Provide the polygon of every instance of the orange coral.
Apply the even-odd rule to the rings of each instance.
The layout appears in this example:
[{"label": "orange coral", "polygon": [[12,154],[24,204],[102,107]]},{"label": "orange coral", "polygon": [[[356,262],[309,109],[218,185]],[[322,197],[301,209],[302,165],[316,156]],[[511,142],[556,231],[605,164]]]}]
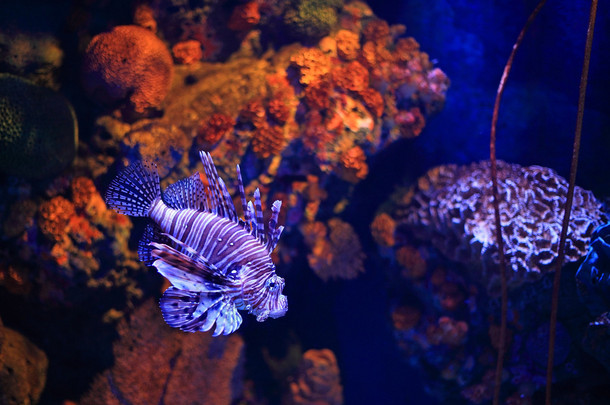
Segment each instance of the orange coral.
[{"label": "orange coral", "polygon": [[222,113],[215,113],[206,121],[202,121],[197,131],[197,136],[196,140],[198,144],[204,148],[208,148],[218,142],[228,131],[232,130],[236,122],[232,117]]},{"label": "orange coral", "polygon": [[381,117],[383,113],[384,109],[384,101],[382,95],[376,90],[372,88],[366,88],[358,93],[366,106],[377,118]]},{"label": "orange coral", "polygon": [[403,63],[408,62],[419,54],[419,44],[412,36],[407,38],[402,38],[398,39],[396,43],[395,52],[396,60]]},{"label": "orange coral", "polygon": [[408,306],[402,306],[395,308],[391,315],[394,328],[400,331],[406,331],[411,329],[416,326],[419,322],[421,318],[421,311],[416,308]]},{"label": "orange coral", "polygon": [[399,110],[397,114],[394,119],[400,130],[402,136],[409,138],[415,137],[419,135],[422,131],[425,125],[425,119],[423,115],[418,107],[414,107],[408,110]]},{"label": "orange coral", "polygon": [[190,39],[192,40],[187,40],[176,43],[172,48],[172,53],[176,62],[182,64],[189,65],[201,60],[203,56],[203,52],[199,41]]},{"label": "orange coral", "polygon": [[396,250],[396,260],[404,269],[402,274],[408,278],[419,278],[425,275],[427,266],[426,262],[417,249],[410,246],[402,246]]},{"label": "orange coral", "polygon": [[396,224],[392,217],[386,213],[381,213],[375,217],[373,221],[370,226],[372,235],[376,243],[382,246],[389,247],[393,246],[395,244],[394,233]]},{"label": "orange coral", "polygon": [[335,136],[332,132],[328,131],[322,124],[322,116],[317,110],[313,110],[307,113],[305,129],[303,133],[303,143],[306,148],[311,151],[316,151],[322,148],[333,140]]},{"label": "orange coral", "polygon": [[273,125],[266,125],[259,128],[256,128],[254,132],[251,144],[253,150],[259,158],[263,159],[281,152],[285,145],[284,127]]},{"label": "orange coral", "polygon": [[138,405],[163,403],[172,404],[227,404],[234,403],[240,395],[241,388],[240,365],[243,361],[244,342],[239,335],[212,337],[212,333],[184,333],[166,325],[157,306],[152,300],[148,300],[134,311],[128,322],[124,317],[117,327],[119,338],[113,345],[114,363],[112,367],[96,377],[89,391],[79,402],[83,405],[117,405],[123,403]]},{"label": "orange coral", "polygon": [[391,31],[387,21],[376,19],[369,22],[363,29],[362,33],[366,41],[371,41],[380,43],[385,44],[391,41]]},{"label": "orange coral", "polygon": [[356,92],[366,89],[369,85],[369,72],[364,66],[357,61],[353,61],[345,65],[337,67],[332,71],[332,77],[333,81],[337,87]]},{"label": "orange coral", "polygon": [[339,30],[335,37],[337,50],[337,54],[340,58],[344,60],[349,61],[356,59],[359,53],[360,47],[359,38],[358,34],[351,31],[345,30]]},{"label": "orange coral", "polygon": [[246,31],[251,29],[259,23],[261,17],[259,9],[259,5],[257,1],[251,1],[244,4],[237,5],[234,9],[228,23],[228,28],[234,31]]},{"label": "orange coral", "polygon": [[325,75],[329,73],[332,65],[330,57],[320,50],[316,48],[304,48],[299,52],[291,57],[291,64],[297,68],[300,74],[300,83],[304,85],[308,85],[320,79]]},{"label": "orange coral", "polygon": [[303,358],[300,365],[297,379],[290,384],[291,403],[295,405],[310,405],[314,404],[339,405],[343,404],[343,388],[340,382],[340,377],[339,370],[336,358],[333,352],[328,349],[315,350],[311,349],[304,353]]},{"label": "orange coral", "polygon": [[128,99],[135,111],[141,113],[150,108],[158,107],[165,97],[170,87],[173,71],[173,64],[171,55],[164,43],[149,30],[136,25],[116,26],[112,31],[96,35],[89,44],[85,53],[83,71],[83,84],[88,94],[98,102],[109,104]]},{"label": "orange coral", "polygon": [[286,123],[290,116],[290,109],[288,105],[279,97],[274,97],[269,101],[267,105],[267,109],[269,116],[279,123],[282,124]]},{"label": "orange coral", "polygon": [[256,99],[245,104],[240,111],[239,116],[242,121],[250,122],[257,128],[263,127],[266,123],[266,116],[265,109],[261,101]]},{"label": "orange coral", "polygon": [[326,80],[320,80],[311,84],[305,88],[304,95],[304,99],[308,106],[312,109],[320,109],[320,110],[329,108],[330,106],[331,83]]},{"label": "orange coral", "polygon": [[72,201],[76,210],[80,211],[84,211],[89,203],[90,203],[93,197],[97,192],[96,188],[92,180],[86,177],[78,177],[71,180]]},{"label": "orange coral", "polygon": [[39,227],[42,233],[48,238],[53,241],[60,241],[64,238],[70,219],[76,215],[75,208],[73,204],[62,196],[56,196],[50,200],[43,202],[39,208]]},{"label": "orange coral", "polygon": [[350,182],[355,183],[365,178],[368,173],[368,166],[366,163],[366,155],[360,146],[354,146],[349,149],[340,155],[340,166],[338,169],[338,175],[343,179]]},{"label": "orange coral", "polygon": [[329,279],[352,279],[358,276],[364,269],[363,263],[364,255],[358,238],[351,225],[337,218],[333,218],[328,221],[328,229],[324,229],[323,235],[320,223],[302,228],[306,242],[312,251],[308,256],[308,262],[313,271],[321,278],[325,281]]}]

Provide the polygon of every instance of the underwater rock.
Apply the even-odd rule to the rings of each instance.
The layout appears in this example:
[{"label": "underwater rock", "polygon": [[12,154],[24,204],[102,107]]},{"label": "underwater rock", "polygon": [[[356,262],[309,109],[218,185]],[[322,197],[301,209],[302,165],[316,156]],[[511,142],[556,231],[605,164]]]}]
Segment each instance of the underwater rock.
[{"label": "underwater rock", "polygon": [[342,5],[342,0],[297,0],[294,4],[294,8],[289,8],[284,14],[283,19],[289,33],[297,39],[307,43],[313,40],[317,40],[328,34],[337,23],[338,19],[338,10]]},{"label": "underwater rock", "polygon": [[242,393],[242,376],[244,357],[244,342],[239,335],[212,337],[212,333],[184,333],[166,325],[157,306],[152,300],[148,300],[135,310],[128,321],[124,319],[119,323],[118,329],[119,339],[113,346],[115,362],[113,367],[96,377],[89,392],[82,398],[80,404],[84,405],[155,404],[159,403],[176,404],[232,404]]},{"label": "underwater rock", "polygon": [[8,405],[36,404],[45,386],[47,373],[48,361],[46,354],[21,334],[9,328],[4,327],[0,320],[0,404]]},{"label": "underwater rock", "polygon": [[336,358],[333,352],[328,349],[310,349],[303,354],[303,356],[296,381],[290,383],[290,403],[296,405],[315,405],[319,404],[334,405],[339,405],[343,404],[343,388],[340,381],[340,374]]},{"label": "underwater rock", "polygon": [[96,35],[89,44],[85,52],[83,66],[83,86],[91,98],[97,102],[108,105],[129,101],[131,107],[138,113],[142,113],[151,108],[158,108],[165,97],[171,84],[173,72],[173,63],[171,54],[164,43],[150,30],[134,25],[114,27],[111,31]]},{"label": "underwater rock", "polygon": [[40,179],[56,175],[74,161],[78,139],[78,128],[73,108],[63,96],[47,88],[38,86],[28,81],[9,74],[0,74],[0,172],[29,179]]},{"label": "underwater rock", "polygon": [[[485,276],[488,284],[492,288],[498,284],[498,254],[495,237],[489,161],[464,166],[448,165],[431,169],[418,180],[417,186],[409,204],[398,214],[397,236],[409,240],[413,234],[417,239],[428,241],[450,259],[486,270]],[[529,280],[534,280],[554,269],[563,215],[564,201],[567,191],[567,182],[551,169],[537,166],[523,167],[498,161],[498,175],[502,228],[508,262],[510,284],[514,286]],[[595,228],[605,220],[601,204],[589,191],[576,186],[566,247],[565,262],[573,262],[585,255],[588,242]]]},{"label": "underwater rock", "polygon": [[35,84],[54,89],[59,90],[58,77],[63,58],[63,51],[60,47],[59,40],[51,35],[42,33],[33,33],[9,30],[0,30],[0,71],[13,74],[29,80]]}]

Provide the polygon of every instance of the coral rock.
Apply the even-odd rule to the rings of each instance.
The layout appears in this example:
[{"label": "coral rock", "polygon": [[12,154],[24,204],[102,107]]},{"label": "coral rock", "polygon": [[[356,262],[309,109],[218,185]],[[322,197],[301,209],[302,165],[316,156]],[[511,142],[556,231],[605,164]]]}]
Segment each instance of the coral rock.
[{"label": "coral rock", "polygon": [[70,221],[75,215],[75,209],[73,204],[65,198],[61,196],[57,196],[52,199],[42,203],[39,208],[39,226],[42,233],[52,241],[58,241],[62,240],[66,233],[66,230]]},{"label": "coral rock", "polygon": [[331,69],[331,61],[330,57],[320,50],[316,48],[304,48],[299,52],[291,57],[291,64],[297,68],[300,74],[300,84],[307,85],[313,83],[329,73]]},{"label": "coral rock", "polygon": [[25,337],[17,332],[3,326],[0,321],[0,403],[4,405],[12,405],[33,404],[37,403],[45,385],[48,363],[47,355]]},{"label": "coral rock", "polygon": [[364,66],[357,61],[353,61],[345,65],[337,67],[332,71],[332,75],[333,81],[337,87],[356,92],[359,92],[369,87],[369,72]]},{"label": "coral rock", "polygon": [[133,22],[137,25],[149,30],[154,33],[158,32],[157,31],[157,24],[154,11],[148,4],[142,3],[136,6],[134,13]]},{"label": "coral rock", "polygon": [[371,233],[374,239],[379,245],[387,247],[391,247],[395,244],[394,233],[396,225],[394,220],[388,213],[382,213],[376,216],[370,227],[371,229]]},{"label": "coral rock", "polygon": [[337,50],[337,54],[340,58],[344,60],[349,61],[356,59],[359,53],[360,48],[359,37],[357,33],[351,31],[345,30],[339,30],[335,37]]},{"label": "coral rock", "polygon": [[166,95],[171,84],[173,69],[172,57],[165,44],[153,33],[149,30],[136,25],[116,26],[109,32],[99,34],[94,37],[88,46],[85,53],[83,71],[83,85],[92,99],[104,104],[112,104],[128,100],[133,108],[138,113],[144,113],[148,108],[158,108]]},{"label": "coral rock", "polygon": [[252,142],[252,149],[259,158],[264,159],[277,154],[280,153],[285,145],[284,127],[273,125],[265,125],[264,127],[258,128],[254,131]]},{"label": "coral rock", "polygon": [[299,369],[299,373],[296,381],[290,384],[291,403],[295,405],[312,405],[316,404],[321,405],[341,405],[343,402],[343,388],[340,382],[340,376],[336,358],[333,352],[328,349],[315,350],[311,349],[304,353]]},{"label": "coral rock", "polygon": [[238,398],[242,390],[243,340],[237,335],[213,337],[211,333],[186,333],[173,329],[166,325],[156,304],[151,299],[140,306],[131,316],[128,323],[124,318],[118,326],[119,339],[113,346],[115,361],[113,367],[99,375],[94,381],[90,390],[81,400],[80,405],[117,405],[127,403],[138,405],[165,403],[182,404],[231,404]]},{"label": "coral rock", "polygon": [[49,89],[35,85],[18,77],[7,74],[0,74],[0,172],[30,179],[49,177],[57,174],[75,159],[78,134],[78,128],[72,106],[59,94]]},{"label": "coral rock", "polygon": [[203,56],[203,53],[200,42],[196,40],[188,40],[176,43],[172,48],[172,53],[177,63],[182,64],[189,65],[201,60]]},{"label": "coral rock", "polygon": [[[429,241],[451,260],[497,270],[486,273],[497,275],[498,255],[495,232],[489,161],[464,166],[448,165],[432,169],[420,179],[412,203],[405,211],[397,229],[408,230],[419,238]],[[527,279],[537,279],[539,275],[555,269],[564,204],[568,183],[551,169],[538,166],[523,167],[498,161],[498,168],[501,220],[510,277],[515,285]],[[566,262],[575,261],[586,254],[588,242],[595,228],[605,221],[601,203],[588,191],[576,186],[566,247]]]}]

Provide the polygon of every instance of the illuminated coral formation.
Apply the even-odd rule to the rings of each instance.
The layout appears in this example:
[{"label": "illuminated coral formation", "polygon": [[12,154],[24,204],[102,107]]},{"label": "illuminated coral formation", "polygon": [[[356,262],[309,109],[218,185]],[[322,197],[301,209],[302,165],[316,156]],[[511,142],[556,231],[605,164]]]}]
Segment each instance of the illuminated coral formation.
[{"label": "illuminated coral formation", "polygon": [[307,257],[310,267],[324,281],[331,279],[353,279],[365,270],[363,264],[364,257],[360,242],[351,225],[337,218],[328,220],[327,225],[320,222],[307,223],[302,226],[302,231],[305,241],[312,251]]},{"label": "illuminated coral formation", "polygon": [[341,0],[297,0],[295,8],[287,10],[284,16],[284,22],[291,35],[306,42],[319,39],[329,33],[332,28],[336,25],[338,17],[337,10],[341,5]]},{"label": "illuminated coral formation", "polygon": [[376,216],[374,220],[370,226],[372,235],[376,243],[381,246],[390,247],[394,246],[395,242],[394,235],[396,224],[393,218],[389,214],[385,213],[381,213]]},{"label": "illuminated coral formation", "polygon": [[235,126],[236,121],[231,117],[222,113],[215,113],[206,121],[201,123],[201,124],[197,131],[197,137],[196,141],[201,148],[207,150],[214,145]]},{"label": "illuminated coral formation", "polygon": [[113,345],[114,365],[95,379],[89,392],[81,399],[80,404],[87,405],[103,404],[107,405],[129,403],[134,405],[159,403],[194,404],[231,404],[241,395],[244,342],[239,335],[212,337],[212,333],[183,333],[166,325],[154,300],[148,300],[135,310],[128,321],[124,319],[118,325],[119,340]]},{"label": "illuminated coral formation", "polygon": [[[418,181],[418,187],[411,204],[401,215],[399,230],[411,232],[419,238],[428,240],[450,259],[464,263],[486,267],[488,280],[492,282],[497,271],[497,248],[495,240],[489,161],[464,166],[448,165],[432,169]],[[498,174],[501,217],[512,286],[526,280],[535,279],[554,268],[563,214],[563,203],[567,190],[567,182],[550,169],[537,166],[523,167],[498,161]],[[601,210],[601,203],[588,191],[575,187],[574,204],[566,248],[566,262],[576,261],[586,253],[586,246],[594,228],[602,223],[606,217]]]},{"label": "illuminated coral formation", "polygon": [[137,4],[134,11],[133,22],[137,25],[147,29],[154,33],[158,32],[157,31],[157,23],[155,17],[155,12],[151,6],[145,3]]},{"label": "illuminated coral formation", "polygon": [[158,108],[165,97],[170,87],[173,73],[173,64],[171,55],[165,44],[151,31],[136,25],[116,26],[110,31],[96,35],[89,44],[85,52],[83,67],[83,86],[93,100],[100,103],[112,105],[121,102],[128,101],[135,112],[142,113],[151,108]]},{"label": "illuminated coral formation", "polygon": [[69,102],[59,94],[47,88],[37,86],[23,79],[7,74],[0,74],[0,172],[30,179],[37,179],[55,176],[74,161],[78,139],[78,128],[73,109]]},{"label": "illuminated coral formation", "polygon": [[303,356],[296,381],[290,383],[290,403],[296,405],[326,404],[331,405],[339,405],[343,404],[343,388],[340,381],[340,374],[335,355],[330,349],[310,349],[303,354]]},{"label": "illuminated coral formation", "polygon": [[359,54],[360,47],[360,43],[358,34],[354,32],[346,30],[339,30],[335,36],[337,52],[337,54],[340,58],[344,60],[349,61],[356,59]]},{"label": "illuminated coral formation", "polygon": [[271,125],[264,125],[259,128],[256,128],[253,134],[253,138],[251,143],[253,151],[259,158],[264,159],[277,154],[282,150],[285,144],[285,139],[284,130],[281,126]]},{"label": "illuminated coral formation", "polygon": [[0,319],[0,403],[9,405],[28,404],[33,404],[37,403],[45,386],[48,366],[48,359],[45,353],[23,335],[3,325]]}]

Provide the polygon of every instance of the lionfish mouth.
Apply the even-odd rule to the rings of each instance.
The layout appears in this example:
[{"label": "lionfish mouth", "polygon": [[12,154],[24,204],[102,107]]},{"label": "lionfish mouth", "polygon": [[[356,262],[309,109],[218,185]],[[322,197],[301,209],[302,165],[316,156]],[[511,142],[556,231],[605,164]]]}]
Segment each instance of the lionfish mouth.
[{"label": "lionfish mouth", "polygon": [[284,316],[288,310],[288,306],[287,297],[284,295],[280,295],[278,299],[278,302],[277,309],[274,309],[269,312],[269,316],[275,319]]}]

